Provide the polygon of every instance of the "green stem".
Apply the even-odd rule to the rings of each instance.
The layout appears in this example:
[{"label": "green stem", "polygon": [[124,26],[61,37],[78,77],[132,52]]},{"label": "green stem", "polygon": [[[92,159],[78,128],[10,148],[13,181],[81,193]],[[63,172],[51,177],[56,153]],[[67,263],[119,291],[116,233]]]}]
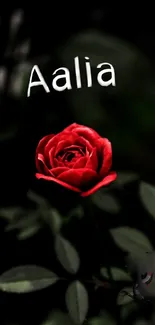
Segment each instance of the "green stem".
[{"label": "green stem", "polygon": [[[92,279],[90,280],[84,278],[80,278],[79,280],[84,283],[92,284],[96,286],[97,288],[101,287],[108,288],[111,286],[109,282],[101,281],[97,278],[96,277],[92,277]],[[70,282],[70,279],[64,278],[60,278],[58,279],[62,281],[66,281]]]},{"label": "green stem", "polygon": [[87,224],[87,228],[90,233],[92,238],[91,238],[93,242],[97,243],[98,246],[99,244],[99,238],[98,229],[95,217],[93,213],[93,211],[92,202],[90,198],[83,198],[83,202],[82,203],[84,210],[84,215],[85,221]]},{"label": "green stem", "polygon": [[[93,213],[93,207],[91,197],[89,198],[83,198],[83,202],[84,212],[85,216],[84,216],[86,223],[87,221],[88,230],[90,231],[93,242],[95,243],[98,250],[101,254],[103,253],[102,248],[103,250],[103,238],[106,237],[106,229],[104,234],[104,232],[100,227],[97,221],[96,217]],[[114,282],[113,281],[113,278],[110,267],[111,266],[107,265],[108,275],[109,275],[110,283]]]}]

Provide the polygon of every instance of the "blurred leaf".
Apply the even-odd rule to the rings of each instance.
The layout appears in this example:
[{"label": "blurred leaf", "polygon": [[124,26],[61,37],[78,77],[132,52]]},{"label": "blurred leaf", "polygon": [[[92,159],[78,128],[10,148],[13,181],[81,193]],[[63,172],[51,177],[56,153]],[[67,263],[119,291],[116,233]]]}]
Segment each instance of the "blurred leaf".
[{"label": "blurred leaf", "polygon": [[[106,34],[98,30],[92,29],[88,29],[83,31],[78,34],[74,35],[66,45],[59,49],[59,55],[63,61],[63,63],[71,69],[72,69],[72,64],[73,58],[77,56],[77,52],[80,58],[84,58],[86,55],[90,58],[91,66],[92,68],[96,67],[99,63],[104,62],[109,62],[115,67],[117,79],[120,83],[117,83],[117,89],[124,89],[126,88],[129,92],[129,85],[131,80],[133,80],[133,71],[135,71],[135,64],[137,73],[136,75],[137,79],[140,78],[140,73],[137,72],[142,69],[141,65],[146,67],[146,72],[149,65],[147,60],[143,54],[130,44],[120,39]],[[132,87],[131,91],[135,87]],[[123,52],[123,57],[121,56]],[[125,77],[128,76],[128,78]]]},{"label": "blurred leaf", "polygon": [[10,33],[13,33],[18,30],[16,29],[19,28],[21,25],[24,19],[24,11],[22,9],[19,9],[15,10],[11,17],[10,22]]},{"label": "blurred leaf", "polygon": [[7,67],[1,66],[0,69],[0,91],[3,91],[4,90],[7,78],[8,72],[6,68]]},{"label": "blurred leaf", "polygon": [[1,127],[0,138],[0,142],[7,141],[16,137],[18,133],[19,128],[18,121],[17,122],[16,120],[17,124],[13,123],[12,125],[8,124],[9,125],[4,124],[3,127],[2,129]]},{"label": "blurred leaf", "polygon": [[155,307],[152,313],[151,318],[152,325],[155,324]]},{"label": "blurred leaf", "polygon": [[88,294],[85,288],[81,282],[77,281],[75,281],[70,284],[66,292],[65,298],[67,307],[70,315],[76,324],[82,324],[86,317],[88,310],[89,305],[88,298]]},{"label": "blurred leaf", "polygon": [[89,320],[88,324],[91,325],[115,325],[116,323],[115,319],[108,313],[105,310],[102,314],[97,317],[95,317]]},{"label": "blurred leaf", "polygon": [[110,230],[110,232],[116,244],[122,249],[130,253],[134,253],[134,254],[139,256],[142,252],[144,254],[145,252],[154,250],[150,242],[146,236],[140,231],[136,229],[128,227],[118,227],[120,228],[115,228]]},{"label": "blurred leaf", "polygon": [[9,33],[8,41],[7,43],[5,55],[6,57],[11,56],[12,56],[12,52],[16,43],[17,36],[19,32],[20,28],[23,23],[24,19],[24,11],[21,9],[17,9],[12,15],[10,20]]},{"label": "blurred leaf", "polygon": [[30,52],[30,43],[31,43],[30,39],[27,39],[23,41],[22,44],[18,45],[15,49],[13,55],[14,53],[15,58],[19,60],[26,60],[27,57]]},{"label": "blurred leaf", "polygon": [[[110,102],[117,106],[121,107],[120,103],[123,103],[122,114],[126,113],[125,127],[130,124],[130,131],[131,129],[131,125],[130,120],[133,120],[134,113],[137,109],[137,101],[136,104],[136,109],[131,110],[133,98],[138,100],[147,93],[151,83],[150,81],[153,74],[147,58],[135,47],[119,38],[114,37],[100,31],[97,29],[86,29],[74,35],[65,46],[58,48],[58,55],[62,61],[62,65],[67,66],[72,73],[74,68],[73,60],[77,55],[80,59],[81,72],[83,85],[85,86],[86,81],[84,68],[85,62],[85,56],[89,57],[93,76],[96,76],[97,72],[96,66],[102,62],[110,62],[114,67],[116,75],[116,87],[101,87],[98,85],[95,77],[93,79],[93,86],[91,89],[86,87],[81,88],[77,96],[77,89],[73,89],[68,95],[68,100],[72,106],[77,118],[80,123],[86,124],[95,127],[93,128],[99,127],[102,132],[103,128],[103,124],[109,129],[112,124],[115,125],[112,120],[107,105],[107,94],[110,98]],[[117,136],[116,131],[114,134],[114,139],[116,139],[116,145],[120,147],[121,146],[120,150],[122,153],[122,127],[120,127],[121,136]],[[138,108],[138,118],[135,118],[136,122],[141,115],[140,104]],[[132,137],[128,127],[128,140],[129,138],[129,132]],[[117,127],[113,127],[119,132],[117,123]],[[132,133],[134,133],[135,129],[133,125]],[[148,112],[148,108],[145,107],[145,112]],[[133,83],[133,73],[135,78]],[[151,116],[151,108],[150,110],[150,114],[146,114]],[[124,143],[127,144],[126,138]],[[118,142],[120,139],[120,145]]]},{"label": "blurred leaf", "polygon": [[67,313],[64,313],[58,310],[57,312],[57,310],[52,312],[48,315],[47,319],[40,325],[75,325],[75,324],[71,319]]},{"label": "blurred leaf", "polygon": [[149,213],[154,219],[155,217],[155,187],[147,183],[143,182],[141,182],[140,185],[140,190],[139,188],[140,193],[140,197],[144,206]]},{"label": "blurred leaf", "polygon": [[[38,222],[39,216],[40,218],[39,211],[37,210],[29,210],[29,211],[22,209],[24,210],[20,209],[22,210],[17,211],[18,212],[15,216],[17,217],[12,220],[11,220],[10,224],[6,226],[5,230],[8,231],[14,230],[17,229],[23,229],[34,225]],[[19,211],[20,211],[20,215],[19,216]]]},{"label": "blurred leaf", "polygon": [[21,266],[13,268],[8,271],[7,271],[0,276],[0,290],[8,292],[19,293],[25,293],[40,290],[44,288],[48,287],[56,283],[59,279],[57,275],[51,271],[39,266],[31,265],[24,265],[26,266]]},{"label": "blurred leaf", "polygon": [[51,207],[49,202],[45,198],[30,190],[29,190],[26,196],[38,206],[38,211],[40,211],[40,216],[43,221],[49,226],[52,231],[52,232],[55,236],[60,230],[62,225],[63,220],[61,215],[60,215],[59,211],[52,207]]},{"label": "blurred leaf", "polygon": [[41,225],[39,224],[34,224],[36,225],[32,225],[31,227],[21,230],[17,236],[18,239],[21,240],[25,240],[33,236],[41,229]]},{"label": "blurred leaf", "polygon": [[10,223],[5,227],[5,231],[9,232],[7,231],[19,230],[19,234],[18,232],[17,237],[19,240],[24,240],[34,235],[39,231],[41,227],[40,218],[40,212],[37,210],[28,210],[20,209],[16,208],[18,209],[13,211],[17,213],[14,215],[14,219],[10,220],[9,219]]},{"label": "blurred leaf", "polygon": [[11,76],[9,88],[9,94],[15,96],[26,96],[26,91],[29,78],[30,73],[32,66],[32,64],[28,62],[25,62],[18,64],[14,69]]},{"label": "blurred leaf", "polygon": [[100,190],[98,191],[92,195],[92,199],[94,203],[96,206],[104,211],[111,213],[115,213],[114,214],[119,212],[121,208],[119,204],[115,198],[110,194],[106,193],[106,191],[102,190]]},{"label": "blurred leaf", "polygon": [[56,234],[60,231],[62,225],[62,221],[60,213],[58,212],[59,211],[53,208],[52,207],[49,211],[49,220],[50,218],[49,222],[50,222],[53,233]]},{"label": "blurred leaf", "polygon": [[30,189],[27,193],[27,195],[28,199],[35,203],[43,208],[45,208],[49,207],[49,203],[48,203],[47,199],[46,199],[43,197],[39,195]]},{"label": "blurred leaf", "polygon": [[128,294],[132,296],[133,296],[133,288],[131,287],[125,287],[127,288],[123,288],[119,293],[117,299],[117,305],[123,305],[127,304],[131,302],[133,302],[133,298],[129,296],[128,295]]},{"label": "blurred leaf", "polygon": [[[125,272],[126,271],[120,269],[116,267],[112,267],[111,269],[111,273],[113,278],[113,280],[118,281],[132,281],[132,280],[129,274]],[[109,279],[109,276],[107,268],[101,268],[101,275],[108,279]]]},{"label": "blurred leaf", "polygon": [[113,186],[123,186],[138,179],[139,179],[139,175],[135,174],[137,173],[128,172],[124,172],[120,171],[119,173],[117,170],[117,178],[113,184]]},{"label": "blurred leaf", "polygon": [[[29,219],[27,223],[25,223],[25,218],[22,226],[22,222],[19,221],[23,221],[22,220],[15,222],[15,221],[12,223],[11,223],[5,227],[5,231],[8,232],[14,230],[18,230],[23,231],[30,228],[31,226],[32,228],[36,226],[37,223],[35,219],[34,221],[33,218],[30,224],[29,223]],[[38,225],[39,227],[39,224]]]},{"label": "blurred leaf", "polygon": [[82,206],[80,205],[78,205],[78,206],[71,210],[69,214],[69,218],[76,217],[80,219],[84,216],[84,211]]},{"label": "blurred leaf", "polygon": [[[103,122],[106,123],[108,119],[107,114],[100,100],[100,98],[99,94],[100,90],[93,88],[92,87],[90,92],[90,88],[81,88],[79,93],[78,91],[78,97],[77,95],[76,88],[75,90],[73,89],[68,98],[69,104],[72,108],[76,115],[75,115],[77,120],[81,123],[92,126],[95,128],[102,123],[103,126]],[[83,104],[87,102],[87,105]]]},{"label": "blurred leaf", "polygon": [[23,208],[22,208],[19,206],[15,207],[3,208],[0,209],[0,217],[7,219],[9,221],[15,221],[13,220],[20,216],[23,215]]},{"label": "blurred leaf", "polygon": [[152,325],[150,324],[154,325],[152,323],[144,319],[137,319],[139,320],[135,320],[137,321],[132,324],[134,325]]},{"label": "blurred leaf", "polygon": [[122,321],[125,321],[126,317],[127,319],[129,315],[136,310],[137,310],[138,306],[138,304],[134,301],[130,302],[129,304],[122,306],[121,311],[120,309],[120,314]]},{"label": "blurred leaf", "polygon": [[80,266],[80,260],[79,256],[77,252],[70,242],[64,238],[60,235],[57,235],[55,239],[55,250],[57,257],[59,261],[62,265],[68,272],[73,273],[73,274],[77,272]]}]

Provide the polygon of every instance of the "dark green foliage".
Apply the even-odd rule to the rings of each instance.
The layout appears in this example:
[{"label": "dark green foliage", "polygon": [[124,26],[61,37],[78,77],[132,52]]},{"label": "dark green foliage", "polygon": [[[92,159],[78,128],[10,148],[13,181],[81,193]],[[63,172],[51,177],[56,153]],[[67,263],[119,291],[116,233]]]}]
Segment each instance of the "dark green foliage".
[{"label": "dark green foliage", "polygon": [[[133,292],[134,279],[126,267],[126,255],[133,252],[137,259],[146,252],[155,250],[155,153],[154,148],[155,126],[155,77],[153,44],[150,40],[153,34],[140,38],[135,32],[141,18],[141,14],[128,19],[111,7],[99,10],[89,7],[86,12],[80,5],[69,9],[66,15],[60,5],[55,9],[42,8],[34,13],[32,8],[21,10],[2,10],[0,27],[3,35],[1,42],[0,89],[0,179],[1,183],[0,212],[0,325],[23,325],[31,324],[46,325],[67,325],[82,324],[97,325],[146,324],[153,325],[155,317],[154,302],[143,303],[134,297]],[[56,133],[73,122],[82,123],[93,128],[103,136],[109,138],[113,146],[113,169],[118,171],[118,179],[109,187],[100,190],[88,198],[82,200],[75,194],[48,182],[35,180],[35,149],[38,142],[45,134]],[[72,60],[77,55],[83,59],[86,55],[90,57],[93,74],[99,62],[111,62],[116,70],[116,88],[104,89],[94,83],[92,88],[75,89],[60,93],[53,90],[49,95],[38,86],[30,99],[26,97],[28,83],[31,67],[38,63],[49,85],[54,70],[61,66],[67,66],[72,73]],[[120,31],[117,23],[123,18]],[[127,25],[133,26],[134,33]],[[152,27],[149,33],[153,33]]]}]

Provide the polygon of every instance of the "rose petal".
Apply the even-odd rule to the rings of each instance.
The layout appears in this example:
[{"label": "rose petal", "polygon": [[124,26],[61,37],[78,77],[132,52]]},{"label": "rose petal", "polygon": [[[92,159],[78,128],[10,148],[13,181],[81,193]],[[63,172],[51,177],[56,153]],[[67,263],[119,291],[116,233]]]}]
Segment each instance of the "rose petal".
[{"label": "rose petal", "polygon": [[55,156],[64,149],[71,147],[71,143],[73,142],[69,141],[71,140],[67,138],[64,140],[60,141],[57,145],[55,149]]},{"label": "rose petal", "polygon": [[68,170],[68,168],[66,167],[56,167],[58,168],[53,168],[51,171],[54,177],[55,175],[55,177],[59,176],[59,174],[64,172]]},{"label": "rose petal", "polygon": [[47,135],[42,138],[39,142],[36,149],[36,156],[38,153],[42,153],[43,155],[44,149],[44,148],[46,144],[49,140],[50,139],[51,139],[56,135],[52,134],[49,134],[51,135]]},{"label": "rose petal", "polygon": [[95,147],[89,157],[85,166],[85,168],[89,168],[94,170],[97,171],[98,167],[98,163],[97,150]]},{"label": "rose petal", "polygon": [[98,181],[98,176],[96,172],[90,169],[80,168],[82,169],[70,169],[67,171],[63,173],[58,176],[58,179],[67,183],[73,186],[80,188],[85,185],[88,185],[93,182]]},{"label": "rose petal", "polygon": [[54,168],[59,167],[64,167],[64,163],[60,160],[59,160],[56,158],[53,159],[54,163]]},{"label": "rose petal", "polygon": [[74,157],[70,162],[66,161],[64,163],[65,166],[69,168],[69,169],[74,168],[75,163],[78,161],[80,161],[78,160],[84,157],[78,157],[80,158]]},{"label": "rose petal", "polygon": [[93,129],[87,126],[81,125],[76,123],[72,123],[71,125],[65,128],[63,132],[65,131],[70,132],[75,132],[79,135],[80,135],[93,145],[95,145],[96,140],[101,137],[100,136],[94,129]]},{"label": "rose petal", "polygon": [[98,140],[98,143],[102,151],[101,153],[100,151],[101,156],[100,158],[103,162],[101,167],[99,171],[99,174],[101,177],[107,175],[111,167],[112,163],[112,149],[111,142],[106,138],[102,138]]},{"label": "rose petal", "polygon": [[77,149],[81,150],[82,148],[82,146],[76,145],[71,145],[67,147],[65,147],[65,151],[70,150],[70,151],[75,150],[79,150]]},{"label": "rose petal", "polygon": [[100,136],[96,131],[91,128],[87,126],[82,125],[75,123],[72,124],[64,129],[64,131],[74,131],[80,135],[81,135],[89,141],[94,143],[94,140],[96,143],[96,139],[100,137]]},{"label": "rose petal", "polygon": [[48,155],[49,151],[53,148],[51,147],[55,147],[60,140],[65,139],[66,139],[66,135],[64,133],[63,136],[61,131],[60,134],[59,132],[56,136],[55,134],[52,138],[51,137],[45,146],[44,150],[44,154],[48,157]]},{"label": "rose petal", "polygon": [[49,161],[47,158],[47,162],[48,161],[51,168],[52,168],[56,167],[54,159],[54,153],[55,149],[53,146],[49,151]]},{"label": "rose petal", "polygon": [[69,132],[76,128],[77,127],[81,126],[80,125],[76,123],[72,123],[72,124],[66,127],[63,131],[65,131]]},{"label": "rose petal", "polygon": [[72,133],[73,131],[75,132],[80,136],[81,136],[90,142],[90,144],[95,145],[96,142],[99,137],[100,139],[100,136],[96,131],[91,128],[81,125],[82,126],[78,126],[73,129],[72,128]]},{"label": "rose petal", "polygon": [[110,172],[108,176],[107,176],[101,181],[92,188],[89,190],[81,193],[80,195],[83,197],[85,197],[90,195],[94,193],[100,188],[109,184],[114,181],[117,177],[117,176],[116,172]]},{"label": "rose petal", "polygon": [[47,166],[46,165],[44,158],[44,157],[43,155],[38,153],[36,159],[36,165],[37,169],[40,173],[44,173],[43,172],[47,175],[51,175],[51,173]]},{"label": "rose petal", "polygon": [[48,181],[52,181],[68,189],[76,192],[80,192],[81,191],[77,188],[62,181],[58,179],[51,176],[47,176],[39,173],[36,173],[36,178],[39,179],[43,179]]},{"label": "rose petal", "polygon": [[75,141],[78,137],[79,136],[75,134],[77,133],[63,132],[63,131],[61,132],[56,135],[51,139],[48,142],[45,147],[44,153],[47,157],[48,156],[49,150],[53,147],[57,146],[57,145],[60,141],[64,141],[63,140],[67,142],[67,147],[69,142],[70,146],[71,145],[75,143]]},{"label": "rose petal", "polygon": [[85,156],[86,157],[81,157],[73,164],[73,168],[84,168],[86,164],[88,158]]},{"label": "rose petal", "polygon": [[81,146],[86,149],[88,149],[88,152],[91,153],[93,148],[91,144],[88,142],[90,141],[88,141],[81,136],[80,138],[79,136],[75,142],[77,144],[80,146]]}]

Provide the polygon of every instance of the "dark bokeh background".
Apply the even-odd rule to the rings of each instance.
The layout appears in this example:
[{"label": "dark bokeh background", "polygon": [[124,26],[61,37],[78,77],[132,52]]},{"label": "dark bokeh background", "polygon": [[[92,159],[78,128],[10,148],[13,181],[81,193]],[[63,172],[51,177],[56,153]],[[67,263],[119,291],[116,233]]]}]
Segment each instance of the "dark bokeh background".
[{"label": "dark bokeh background", "polygon": [[[154,242],[155,192],[153,185],[155,181],[155,152],[154,148],[155,128],[155,54],[153,9],[141,5],[137,9],[126,3],[121,9],[116,5],[106,4],[101,7],[96,5],[80,5],[73,3],[67,8],[61,4],[42,7],[24,8],[19,7],[2,9],[0,13],[0,33],[1,37],[0,62],[0,180],[1,187],[0,202],[0,274],[18,265],[35,264],[50,269],[63,277],[67,277],[69,282],[76,278],[89,280],[93,275],[100,277],[100,267],[116,266],[125,270],[125,252],[129,250],[126,243],[119,248],[110,234],[109,229],[128,226],[140,230],[154,246]],[[35,179],[35,149],[39,140],[48,133],[57,133],[72,122],[84,124],[93,128],[103,136],[109,138],[113,146],[113,169],[117,170],[119,175],[117,183],[106,190],[102,190],[91,198],[98,234],[89,221],[89,213],[83,201],[75,195],[51,184]],[[65,294],[68,282],[61,282],[44,290],[20,295],[11,293],[0,292],[0,324],[57,324],[70,322],[59,313],[66,313]],[[125,284],[121,281],[116,281],[111,289],[94,291],[93,286],[85,284],[89,294],[89,312],[86,320],[95,325],[104,324],[138,324],[137,319],[150,319],[153,325],[153,305],[140,306],[132,313],[122,320],[120,307],[115,303],[118,293]],[[82,69],[85,55],[90,58],[92,70],[95,76],[97,63],[106,62],[113,64],[116,74],[116,87],[103,88],[94,81],[92,88],[73,89],[69,91],[57,92],[52,89],[52,72],[62,66],[68,67],[73,75],[73,60],[76,55],[80,57]],[[61,220],[61,233],[76,247],[81,259],[81,269],[76,277],[68,275],[57,260],[54,250],[54,225]],[[49,95],[40,87],[32,91],[31,97],[27,99],[27,89],[31,69],[34,64],[38,64],[51,90]],[[110,315],[102,321],[101,311]],[[52,319],[46,323],[49,314]],[[18,222],[23,220],[22,225]]]}]

